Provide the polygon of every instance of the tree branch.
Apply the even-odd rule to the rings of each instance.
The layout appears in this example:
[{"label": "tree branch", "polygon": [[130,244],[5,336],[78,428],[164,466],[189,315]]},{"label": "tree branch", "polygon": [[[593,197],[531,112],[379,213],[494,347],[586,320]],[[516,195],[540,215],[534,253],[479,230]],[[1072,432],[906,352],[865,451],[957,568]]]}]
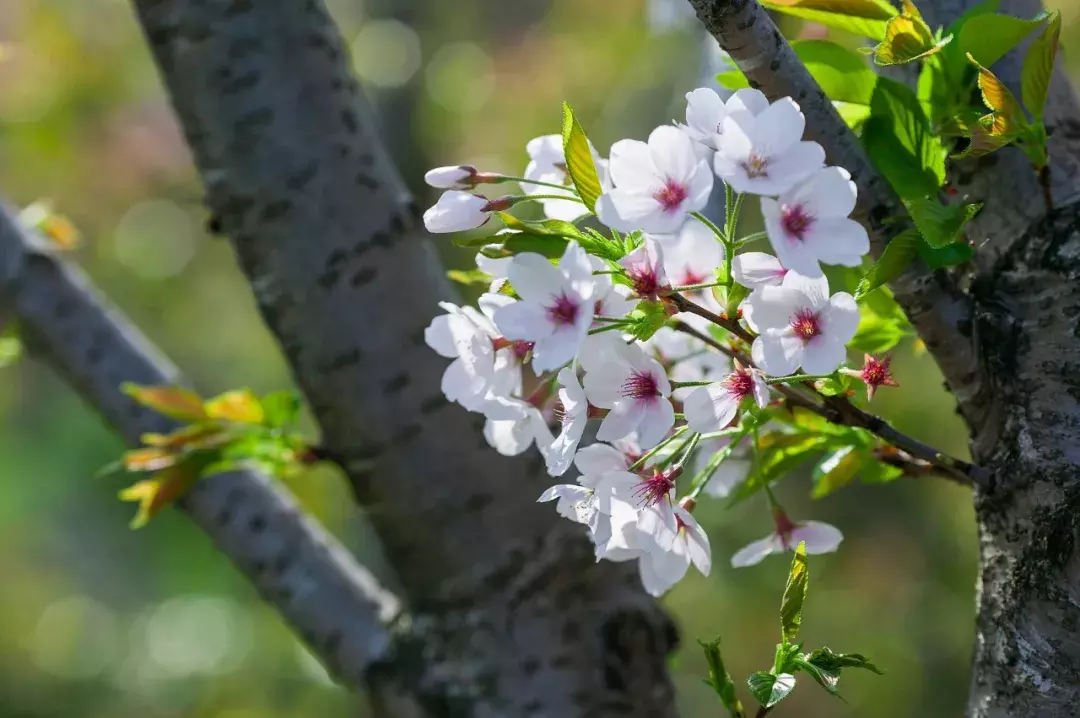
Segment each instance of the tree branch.
[{"label": "tree branch", "polygon": [[[903,226],[885,224],[888,219],[906,215],[902,204],[885,179],[874,169],[855,134],[851,131],[757,0],[689,0],[701,21],[755,87],[763,91],[771,100],[790,95],[800,106],[807,119],[806,137],[823,145],[829,162],[847,168],[858,188],[858,215],[870,232],[872,253],[878,257],[886,244]],[[946,272],[932,272],[918,261],[890,284],[895,296],[937,362],[951,388],[961,397],[969,423],[982,420],[975,403],[985,402],[985,389],[978,380],[977,362],[970,335],[971,303]]]},{"label": "tree branch", "polygon": [[[306,515],[291,495],[276,482],[252,471],[235,471],[198,482],[177,504],[237,567],[339,680],[358,690],[370,665],[385,658],[390,647],[386,625],[400,612],[399,602],[330,535]],[[183,377],[118,310],[108,305],[83,273],[48,252],[48,241],[21,227],[7,208],[0,205],[0,299],[18,319],[27,350],[59,373],[132,445],[138,445],[141,433],[168,431],[170,421],[134,403],[118,389],[125,380],[146,385],[185,384]]]}]

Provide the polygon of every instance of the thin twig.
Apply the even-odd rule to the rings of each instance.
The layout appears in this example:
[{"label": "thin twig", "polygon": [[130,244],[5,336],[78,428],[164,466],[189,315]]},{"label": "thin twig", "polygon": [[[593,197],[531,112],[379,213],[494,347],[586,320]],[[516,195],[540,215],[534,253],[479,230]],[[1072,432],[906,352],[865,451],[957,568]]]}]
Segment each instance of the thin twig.
[{"label": "thin twig", "polygon": [[[779,385],[772,386],[792,402],[805,407],[834,423],[866,429],[898,448],[934,466],[938,473],[958,483],[969,486],[986,481],[990,473],[979,466],[948,455],[899,431],[883,419],[853,405],[846,397],[822,395],[810,381],[799,384],[819,400],[820,404],[805,398],[801,393],[792,391],[792,387]],[[678,309],[704,318],[726,330],[746,342],[752,343],[755,337],[736,320],[718,315],[678,294],[673,294],[666,298]],[[673,327],[678,331],[691,335],[748,366],[754,365],[750,357],[726,346],[680,321]]]}]

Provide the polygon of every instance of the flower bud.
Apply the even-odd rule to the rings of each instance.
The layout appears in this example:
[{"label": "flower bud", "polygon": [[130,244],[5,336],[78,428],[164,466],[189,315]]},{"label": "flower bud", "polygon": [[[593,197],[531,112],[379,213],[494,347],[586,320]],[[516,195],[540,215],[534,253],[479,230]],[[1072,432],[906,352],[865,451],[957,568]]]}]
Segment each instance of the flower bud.
[{"label": "flower bud", "polygon": [[448,166],[435,168],[427,172],[424,177],[425,181],[429,186],[440,189],[468,189],[473,187],[477,184],[476,179],[478,173],[475,167],[464,165]]},{"label": "flower bud", "polygon": [[451,190],[444,193],[435,205],[427,210],[423,216],[425,226],[430,233],[449,233],[478,228],[489,219],[489,201],[484,197],[460,191]]}]

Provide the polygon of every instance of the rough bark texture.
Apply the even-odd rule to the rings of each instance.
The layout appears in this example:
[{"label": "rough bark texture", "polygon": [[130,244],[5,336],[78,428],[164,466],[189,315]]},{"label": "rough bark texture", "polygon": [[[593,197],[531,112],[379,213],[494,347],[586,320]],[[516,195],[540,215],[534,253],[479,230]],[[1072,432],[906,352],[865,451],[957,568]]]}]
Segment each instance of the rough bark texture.
[{"label": "rough bark texture", "polygon": [[[1058,208],[1049,214],[1037,179],[1021,151],[1010,147],[982,160],[957,163],[950,181],[967,200],[987,203],[971,232],[978,249],[975,262],[948,277],[911,271],[893,288],[942,369],[971,430],[973,459],[992,472],[991,480],[975,488],[981,555],[976,644],[968,715],[972,718],[1046,718],[1076,715],[1080,702],[1080,390],[1080,186],[1076,182],[1080,157],[1080,122],[1076,98],[1059,66],[1047,110],[1054,197]],[[772,97],[791,95],[799,101],[831,160],[859,172],[860,195],[883,196],[889,192],[867,181],[865,159],[810,77],[755,0],[690,0],[701,18],[754,83]],[[929,0],[917,3],[932,24],[949,23],[979,0]],[[1015,89],[1019,81],[1023,53],[1017,52],[997,64],[994,72]],[[1036,0],[1005,0],[1001,12],[1032,18],[1041,8]],[[941,287],[912,302],[911,289]]]},{"label": "rough bark texture", "polygon": [[206,185],[208,205],[233,242],[265,320],[281,344],[323,430],[325,444],[341,456],[360,502],[371,508],[371,518],[398,573],[411,611],[410,631],[397,644],[394,658],[373,674],[381,687],[375,702],[384,714],[448,716],[668,716],[675,711],[664,659],[677,640],[670,622],[641,590],[637,577],[623,565],[594,563],[590,547],[577,529],[534,501],[549,481],[540,462],[500,457],[484,445],[477,419],[446,403],[439,384],[446,362],[424,346],[423,332],[442,300],[455,300],[401,181],[375,136],[369,107],[350,73],[343,43],[320,0],[190,2],[186,0],[136,0],[137,11]]},{"label": "rough bark texture", "polygon": [[[401,605],[330,534],[308,518],[281,484],[254,472],[236,471],[201,481],[179,503],[180,508],[203,530],[321,659],[331,673],[348,686],[363,687],[367,668],[390,652],[390,636],[385,627],[398,613]],[[116,309],[108,305],[78,268],[67,266],[58,258],[39,248],[49,242],[21,229],[7,209],[0,204],[0,302],[20,323],[21,337],[32,355],[60,373],[131,445],[138,445],[141,433],[173,429],[170,421],[134,403],[119,388],[126,381],[147,385],[186,384],[181,374]]]}]

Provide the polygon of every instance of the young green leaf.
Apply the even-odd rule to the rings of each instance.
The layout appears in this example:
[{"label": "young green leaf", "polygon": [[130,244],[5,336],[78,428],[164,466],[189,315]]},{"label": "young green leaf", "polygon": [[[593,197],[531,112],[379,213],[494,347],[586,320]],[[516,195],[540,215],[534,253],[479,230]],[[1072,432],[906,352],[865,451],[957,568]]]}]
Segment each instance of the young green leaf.
[{"label": "young green leaf", "polygon": [[820,685],[831,694],[838,696],[837,687],[839,675],[808,662],[804,657],[797,657],[794,662],[796,670],[800,670],[808,674]]},{"label": "young green leaf", "polygon": [[594,211],[595,204],[602,191],[593,157],[592,149],[585,133],[568,104],[564,102],[562,131],[563,145],[567,171],[589,211]]},{"label": "young green leaf", "polygon": [[944,204],[935,198],[928,197],[920,199],[908,200],[905,204],[921,235],[931,247],[938,248],[960,241],[965,225],[978,214],[983,204]]},{"label": "young green leaf", "polygon": [[1042,22],[1042,17],[1028,20],[1001,14],[982,14],[966,21],[959,32],[959,48],[963,53],[972,55],[978,63],[988,67],[994,64],[1015,47],[1036,27]]},{"label": "young green leaf", "polygon": [[189,390],[180,387],[160,386],[141,386],[131,383],[124,383],[121,387],[122,391],[140,404],[162,415],[182,421],[196,421],[206,418],[206,414],[201,397]]},{"label": "young green leaf", "polygon": [[817,432],[793,434],[774,431],[760,437],[759,450],[761,461],[754,472],[736,488],[728,498],[728,506],[733,506],[762,491],[764,486],[786,475],[820,452],[828,448],[835,438]]},{"label": "young green leaf", "polygon": [[463,270],[457,269],[447,270],[446,275],[450,280],[465,286],[488,286],[492,280],[492,276],[477,268],[473,268]]},{"label": "young green leaf", "polygon": [[240,389],[226,392],[205,402],[204,406],[207,417],[240,424],[262,424],[266,415],[257,396],[249,389]]},{"label": "young green leaf", "polygon": [[668,318],[665,305],[661,302],[648,300],[642,300],[628,316],[627,331],[640,341],[646,341],[664,326]]},{"label": "young green leaf", "polygon": [[968,59],[978,70],[978,84],[985,104],[993,111],[994,119],[994,124],[987,128],[994,135],[1012,136],[1018,134],[1024,130],[1028,124],[1021,107],[1007,86],[988,69],[977,62],[972,55],[968,54]]},{"label": "young green leaf", "polygon": [[762,5],[767,8],[813,22],[843,30],[877,41],[884,39],[887,22],[897,14],[897,10],[884,0],[762,0]]},{"label": "young green leaf", "polygon": [[789,695],[795,686],[795,676],[785,673],[778,675],[763,671],[759,671],[750,675],[747,681],[751,693],[762,706],[770,708],[778,703]]},{"label": "young green leaf", "polygon": [[205,457],[194,456],[181,463],[172,465],[158,472],[148,479],[141,480],[119,492],[118,496],[123,501],[138,502],[140,508],[129,526],[133,529],[143,528],[160,510],[172,503],[186,492],[201,476],[201,472],[207,461]]},{"label": "young green leaf", "polygon": [[[864,304],[861,308],[860,322],[855,335],[848,346],[858,351],[874,354],[885,353],[897,345],[908,333],[908,328],[904,320],[889,316],[882,316],[868,309]],[[922,247],[930,247],[920,242],[920,252]]]},{"label": "young green leaf", "polygon": [[1023,65],[1021,89],[1024,106],[1037,122],[1042,122],[1055,60],[1058,48],[1061,26],[1061,17],[1059,12],[1055,10],[1050,14],[1049,21],[1043,32],[1030,46]]},{"label": "young green leaf", "polygon": [[909,63],[937,53],[952,40],[952,36],[948,35],[940,40],[936,40],[933,32],[923,19],[915,5],[909,0],[903,0],[901,14],[889,20],[883,40],[874,50],[874,62],[882,67]]},{"label": "young green leaf", "polygon": [[860,482],[867,484],[876,484],[887,483],[903,475],[903,470],[896,466],[880,461],[869,461],[862,466],[860,473]]},{"label": "young green leaf", "polygon": [[[920,259],[932,269],[940,269],[965,263],[971,260],[974,254],[972,247],[965,242],[957,242],[938,248],[934,248],[925,243],[919,245],[918,252]],[[888,349],[879,349],[875,351],[856,346],[853,339],[852,346],[873,353],[879,353]]]},{"label": "young green leaf", "polygon": [[288,391],[278,391],[265,395],[261,401],[264,413],[264,421],[269,427],[280,428],[295,422],[300,410],[300,400],[294,392]]},{"label": "young green leaf", "polygon": [[736,687],[723,662],[720,650],[721,641],[719,637],[710,642],[698,641],[704,652],[709,669],[709,678],[703,681],[714,689],[724,706],[733,718],[745,718],[744,710],[736,695]]},{"label": "young green leaf", "polygon": [[808,590],[809,576],[805,542],[800,542],[794,554],[781,606],[781,621],[783,638],[785,643],[790,642],[799,632],[802,620],[802,610]]},{"label": "young green leaf", "polygon": [[915,93],[906,86],[886,78],[879,78],[871,102],[871,117],[863,128],[862,141],[873,163],[902,198],[915,198],[936,194],[944,182],[946,150],[931,130],[928,119]]},{"label": "young green leaf", "polygon": [[867,454],[857,446],[845,446],[826,456],[816,465],[812,474],[813,488],[811,497],[815,499],[824,497],[845,486],[855,479],[863,465],[871,459]]},{"label": "young green leaf", "polygon": [[900,275],[914,260],[917,255],[917,246],[923,241],[917,229],[911,228],[905,230],[890,240],[881,256],[860,281],[855,293],[856,302],[860,300],[869,293]]},{"label": "young green leaf", "polygon": [[823,647],[810,653],[806,658],[808,662],[824,670],[839,674],[843,668],[859,668],[869,670],[879,675],[883,675],[883,672],[862,655],[854,653],[848,654],[837,654],[827,647]]}]

